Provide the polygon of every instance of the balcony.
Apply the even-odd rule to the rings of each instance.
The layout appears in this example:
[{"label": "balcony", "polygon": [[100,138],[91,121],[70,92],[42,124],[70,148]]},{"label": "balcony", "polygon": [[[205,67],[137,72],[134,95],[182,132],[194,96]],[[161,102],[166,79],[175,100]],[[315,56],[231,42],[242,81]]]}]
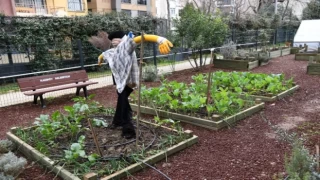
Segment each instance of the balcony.
[{"label": "balcony", "polygon": [[147,5],[147,1],[145,0],[137,0],[137,4],[140,5]]}]

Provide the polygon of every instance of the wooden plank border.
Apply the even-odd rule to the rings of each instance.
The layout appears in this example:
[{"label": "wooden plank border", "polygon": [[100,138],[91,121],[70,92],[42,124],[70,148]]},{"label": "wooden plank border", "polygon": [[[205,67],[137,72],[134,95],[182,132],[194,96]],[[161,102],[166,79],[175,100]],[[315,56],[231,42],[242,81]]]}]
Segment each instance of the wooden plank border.
[{"label": "wooden plank border", "polygon": [[[101,180],[119,179],[133,173],[142,169],[146,167],[146,166],[143,162],[150,164],[153,164],[162,160],[171,155],[184,149],[189,147],[198,142],[198,136],[192,134],[192,131],[186,130],[183,132],[188,135],[189,138],[171,147],[145,159],[141,162],[136,163],[131,165],[124,169],[116,172],[108,176],[102,178]],[[59,165],[55,165],[55,161],[51,160],[51,159],[44,155],[34,148],[17,137],[14,133],[17,129],[16,127],[11,128],[10,132],[7,132],[7,138],[17,145],[19,151],[29,158],[45,166],[52,171],[65,180],[81,180],[81,179]],[[157,125],[146,121],[142,121],[144,123],[163,128],[171,131],[176,132],[176,130],[166,127]],[[98,176],[94,176],[94,173],[91,173],[92,178],[96,178]],[[88,179],[86,173],[84,179]],[[24,128],[23,130],[31,129],[29,128]]]},{"label": "wooden plank border", "polygon": [[313,63],[309,63],[307,66],[307,74],[314,75],[320,75],[320,64]]},{"label": "wooden plank border", "polygon": [[316,53],[296,53],[295,56],[295,60],[300,61],[309,61],[309,59],[311,56],[315,56],[320,55],[320,54]]},{"label": "wooden plank border", "polygon": [[[299,87],[299,85],[297,85],[293,87],[283,92],[282,92],[275,96],[269,97],[265,96],[249,95],[248,98],[251,99],[255,99],[259,98],[260,99],[264,102],[271,102],[284,98],[284,97],[289,95],[295,92]],[[244,97],[243,95],[242,97]]]},{"label": "wooden plank border", "polygon": [[[174,119],[172,120],[177,120],[191,124],[202,127],[214,130],[218,130],[225,127],[229,124],[233,124],[240,120],[241,120],[259,111],[264,108],[264,103],[259,103],[254,106],[249,108],[234,115],[230,116],[218,121],[209,120],[190,116],[176,113],[169,112],[157,109],[157,110],[153,109],[153,108],[142,106],[140,107],[141,112],[145,114],[156,115],[158,114],[160,117],[169,118]],[[133,111],[137,111],[138,106],[135,104],[131,104],[132,109]]]},{"label": "wooden plank border", "polygon": [[217,68],[227,69],[238,70],[250,70],[254,68],[259,66],[259,61],[257,60],[252,61],[246,60],[237,60],[219,59],[215,59],[214,62],[214,67]]}]

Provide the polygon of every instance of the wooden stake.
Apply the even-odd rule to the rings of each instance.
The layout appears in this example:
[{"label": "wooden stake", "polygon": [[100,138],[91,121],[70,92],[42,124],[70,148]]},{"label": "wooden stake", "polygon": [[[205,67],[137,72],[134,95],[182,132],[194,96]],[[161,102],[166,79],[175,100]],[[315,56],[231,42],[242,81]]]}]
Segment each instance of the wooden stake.
[{"label": "wooden stake", "polygon": [[[138,94],[138,102],[137,119],[137,123],[136,121],[137,126],[137,130],[136,131],[138,135],[139,131],[139,123],[141,114],[140,110],[141,102],[141,89],[142,73],[143,60],[144,48],[144,32],[142,32],[141,37],[141,41],[140,58],[139,73],[139,77]],[[138,150],[138,142],[139,138],[137,134],[136,139],[136,147]]]},{"label": "wooden stake", "polygon": [[[206,104],[208,107],[210,100],[209,102],[210,95],[211,81],[212,72],[210,70],[208,73],[208,79],[207,94]],[[214,57],[213,54],[213,50],[211,50],[211,56],[210,65],[212,65],[210,68],[211,70],[212,68],[214,59],[212,58]]]},{"label": "wooden stake", "polygon": [[320,172],[320,168],[319,157],[319,145],[316,145],[316,161],[317,167],[317,171]]},{"label": "wooden stake", "polygon": [[97,150],[100,156],[100,157],[104,157],[103,156],[102,152],[99,146],[99,143],[98,143],[96,135],[91,122],[90,118],[86,119],[88,120],[88,123],[90,127],[94,140],[96,147]]}]

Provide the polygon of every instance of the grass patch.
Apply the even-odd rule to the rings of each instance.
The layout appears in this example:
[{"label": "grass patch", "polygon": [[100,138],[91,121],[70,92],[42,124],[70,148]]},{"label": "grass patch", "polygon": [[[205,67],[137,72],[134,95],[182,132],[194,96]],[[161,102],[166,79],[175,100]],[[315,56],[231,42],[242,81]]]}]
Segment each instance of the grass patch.
[{"label": "grass patch", "polygon": [[17,83],[6,83],[8,84],[4,84],[0,86],[1,87],[0,90],[0,94],[5,94],[7,93],[20,91],[19,87]]}]

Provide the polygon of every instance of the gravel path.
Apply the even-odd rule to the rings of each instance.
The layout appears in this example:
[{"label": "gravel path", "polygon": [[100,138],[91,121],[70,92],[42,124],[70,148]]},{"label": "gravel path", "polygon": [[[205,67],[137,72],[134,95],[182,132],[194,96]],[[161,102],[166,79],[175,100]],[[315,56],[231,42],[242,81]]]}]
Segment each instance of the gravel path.
[{"label": "gravel path", "polygon": [[[261,180],[266,179],[272,179],[273,175],[284,172],[284,159],[285,153],[290,153],[290,146],[279,139],[267,124],[261,117],[260,113],[258,113],[238,123],[237,126],[231,129],[225,129],[218,131],[212,131],[208,130],[188,124],[182,124],[185,129],[189,129],[199,136],[199,143],[187,149],[168,158],[168,162],[162,161],[154,166],[173,179],[184,179],[188,180],[193,179],[199,180],[212,179],[257,179]],[[307,122],[314,123],[319,123],[320,102],[319,89],[320,77],[307,75],[306,70],[307,62],[301,61],[294,61],[294,56],[291,55],[274,59],[267,65],[254,69],[253,72],[274,73],[283,73],[288,77],[293,77],[295,81],[301,87],[298,91],[292,95],[274,103],[267,103],[263,112],[264,116],[273,124],[290,131],[294,131],[303,134],[308,131],[308,127],[302,130],[297,128],[297,125]],[[42,113],[47,114],[63,108],[63,106],[72,104],[71,100],[72,96],[68,95],[61,98],[54,99],[47,103],[47,109],[42,109],[29,103],[2,108],[0,108],[1,120],[0,135],[4,138],[7,131],[13,126],[29,125],[33,122],[35,117]],[[98,89],[89,91],[92,94],[96,94],[95,99],[107,106],[115,106],[116,100],[115,88],[111,86],[107,88]],[[134,174],[134,178],[130,177],[125,179],[154,180],[160,180],[165,178],[151,169],[147,169]],[[168,79],[189,82],[191,75],[198,73],[191,70],[185,70],[171,74]],[[27,179],[34,179],[42,175],[45,171],[35,167],[28,169],[28,173],[24,173],[19,177]],[[320,144],[320,138],[319,134],[307,140],[306,143],[313,154],[314,152],[314,144]],[[47,179],[51,179],[55,175],[50,174],[45,176]],[[145,83],[149,86],[154,86],[159,83]],[[201,72],[208,72],[207,68]]]}]

